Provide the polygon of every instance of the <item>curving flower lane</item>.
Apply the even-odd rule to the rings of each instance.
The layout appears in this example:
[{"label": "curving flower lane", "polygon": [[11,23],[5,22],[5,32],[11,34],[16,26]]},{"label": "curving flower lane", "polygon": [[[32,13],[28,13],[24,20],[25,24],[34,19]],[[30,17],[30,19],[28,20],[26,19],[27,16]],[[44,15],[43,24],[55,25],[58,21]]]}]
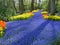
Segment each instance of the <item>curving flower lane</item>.
[{"label": "curving flower lane", "polygon": [[40,12],[42,11],[37,11],[39,12],[34,12],[34,16],[27,20],[22,20],[24,21],[20,20],[22,21],[13,21],[7,22],[7,27],[5,35],[1,38],[0,39],[0,44],[3,45],[52,45],[54,41],[59,40],[60,38],[59,34],[60,32],[59,28],[60,30],[60,21],[52,21],[43,19],[42,14]]}]

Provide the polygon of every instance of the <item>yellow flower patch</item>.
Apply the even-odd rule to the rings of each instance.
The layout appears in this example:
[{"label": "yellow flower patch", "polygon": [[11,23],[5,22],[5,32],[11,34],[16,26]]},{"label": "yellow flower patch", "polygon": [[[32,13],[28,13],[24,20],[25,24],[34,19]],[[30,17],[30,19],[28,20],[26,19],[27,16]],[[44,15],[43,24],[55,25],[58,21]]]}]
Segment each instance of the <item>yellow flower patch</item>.
[{"label": "yellow flower patch", "polygon": [[33,10],[32,12],[38,12],[39,10],[38,8],[37,10]]},{"label": "yellow flower patch", "polygon": [[9,17],[9,20],[22,20],[23,19],[24,20],[29,18],[35,15],[31,12],[27,12],[29,13],[24,13],[20,15]]},{"label": "yellow flower patch", "polygon": [[44,11],[40,13],[44,14],[48,14],[48,12],[46,11]]},{"label": "yellow flower patch", "polygon": [[43,17],[44,19],[55,20],[60,20],[60,16],[55,16],[57,15],[51,16],[53,15],[49,16],[45,16]]},{"label": "yellow flower patch", "polygon": [[0,31],[4,30],[0,25]]}]

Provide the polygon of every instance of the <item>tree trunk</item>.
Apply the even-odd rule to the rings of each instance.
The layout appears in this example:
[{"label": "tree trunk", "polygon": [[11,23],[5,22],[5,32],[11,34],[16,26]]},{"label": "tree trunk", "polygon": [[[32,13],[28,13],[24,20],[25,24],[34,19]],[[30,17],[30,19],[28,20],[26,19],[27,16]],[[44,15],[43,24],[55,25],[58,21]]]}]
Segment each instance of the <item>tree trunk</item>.
[{"label": "tree trunk", "polygon": [[50,8],[51,10],[50,6],[51,0],[49,0],[48,3],[47,10],[49,14],[50,12]]},{"label": "tree trunk", "polygon": [[0,16],[1,18],[0,19],[3,20],[8,21],[8,17],[16,14],[13,4],[13,1],[12,3],[13,0],[1,0],[0,3]]},{"label": "tree trunk", "polygon": [[19,10],[20,14],[24,13],[24,9],[25,11],[24,6],[23,0],[19,0]]},{"label": "tree trunk", "polygon": [[41,0],[39,0],[39,9],[43,8],[42,7],[41,2]]},{"label": "tree trunk", "polygon": [[17,14],[17,10],[15,5],[15,1],[13,0],[13,5],[15,9],[15,10]]},{"label": "tree trunk", "polygon": [[31,3],[31,11],[34,10],[34,0],[32,0]]},{"label": "tree trunk", "polygon": [[56,11],[56,9],[55,0],[49,0],[48,8],[48,12],[52,15],[55,15]]}]

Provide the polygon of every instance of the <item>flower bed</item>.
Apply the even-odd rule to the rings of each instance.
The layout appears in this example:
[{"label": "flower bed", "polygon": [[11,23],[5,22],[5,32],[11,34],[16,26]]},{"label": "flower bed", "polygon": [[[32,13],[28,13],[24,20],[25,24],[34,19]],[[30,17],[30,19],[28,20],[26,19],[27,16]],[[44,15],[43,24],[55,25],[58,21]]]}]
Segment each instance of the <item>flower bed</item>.
[{"label": "flower bed", "polygon": [[33,10],[32,12],[38,12],[39,10],[38,8],[37,10]]},{"label": "flower bed", "polygon": [[47,17],[46,15],[45,19],[57,21],[60,21],[60,16],[55,16],[57,15],[53,16],[49,16]]},{"label": "flower bed", "polygon": [[60,21],[60,16],[54,15],[50,15],[49,17],[48,12],[44,11],[43,13],[42,11],[42,15],[44,19],[52,20],[56,21]]},{"label": "flower bed", "polygon": [[35,15],[31,12],[27,12],[29,13],[20,14],[22,15],[13,16],[8,18],[9,21],[18,20],[26,20],[32,17],[33,16]]},{"label": "flower bed", "polygon": [[2,37],[4,35],[6,26],[6,22],[1,20],[0,21],[0,37]]}]

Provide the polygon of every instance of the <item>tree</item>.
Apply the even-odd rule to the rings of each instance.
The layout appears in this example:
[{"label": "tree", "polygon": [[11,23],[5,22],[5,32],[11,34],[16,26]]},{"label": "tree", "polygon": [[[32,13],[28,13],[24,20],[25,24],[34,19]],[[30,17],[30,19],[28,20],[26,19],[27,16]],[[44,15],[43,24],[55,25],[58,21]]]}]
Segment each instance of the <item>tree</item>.
[{"label": "tree", "polygon": [[49,0],[48,8],[48,12],[52,15],[55,15],[56,11],[56,7],[55,0]]},{"label": "tree", "polygon": [[13,0],[13,5],[15,9],[15,10],[17,14],[17,10],[15,5],[15,1]]},{"label": "tree", "polygon": [[41,4],[41,0],[39,0],[39,9],[43,8],[41,7],[42,5]]},{"label": "tree", "polygon": [[34,10],[34,0],[31,0],[31,11]]},{"label": "tree", "polygon": [[50,6],[51,0],[49,0],[48,3],[47,10],[49,14],[50,12],[50,8],[51,10]]},{"label": "tree", "polygon": [[8,21],[8,17],[13,16],[11,15],[16,15],[15,9],[13,5],[13,0],[1,0],[0,3],[0,20],[3,20]]},{"label": "tree", "polygon": [[25,11],[24,6],[23,0],[19,0],[19,10],[20,14],[24,13],[24,9]]}]

